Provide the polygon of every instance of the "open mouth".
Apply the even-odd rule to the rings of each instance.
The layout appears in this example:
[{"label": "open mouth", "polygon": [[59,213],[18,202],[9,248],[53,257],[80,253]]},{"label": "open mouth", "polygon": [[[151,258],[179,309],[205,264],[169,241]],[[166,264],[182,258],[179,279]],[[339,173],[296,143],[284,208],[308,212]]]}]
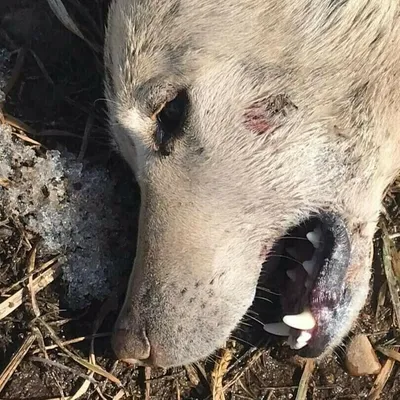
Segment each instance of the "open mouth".
[{"label": "open mouth", "polygon": [[345,279],[350,257],[350,243],[346,228],[342,219],[336,215],[324,214],[310,218],[288,232],[286,236],[281,239],[276,247],[280,259],[276,271],[280,272],[281,279],[279,284],[283,314],[281,322],[265,324],[264,329],[271,334],[288,337],[287,341],[291,348],[298,350],[302,349],[301,354],[308,357],[317,357],[323,353],[332,340],[330,329],[338,318],[342,304],[346,303],[347,298]]}]

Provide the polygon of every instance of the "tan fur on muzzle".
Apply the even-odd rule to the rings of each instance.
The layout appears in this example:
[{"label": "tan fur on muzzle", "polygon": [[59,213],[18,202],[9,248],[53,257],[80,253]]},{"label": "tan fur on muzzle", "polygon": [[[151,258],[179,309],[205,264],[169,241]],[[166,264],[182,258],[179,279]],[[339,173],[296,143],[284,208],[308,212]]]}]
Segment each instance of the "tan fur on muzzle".
[{"label": "tan fur on muzzle", "polygon": [[369,250],[379,213],[383,192],[400,168],[400,111],[399,73],[400,63],[400,6],[396,0],[332,0],[328,1],[236,0],[114,0],[110,9],[105,48],[106,84],[111,130],[117,147],[134,171],[141,188],[142,198],[137,254],[126,298],[115,328],[113,347],[118,357],[166,367],[191,362],[208,355],[222,345],[252,303],[263,260],[260,255],[290,229],[314,213],[329,212],[339,216],[344,221],[351,248],[348,269],[342,282],[346,295],[335,312],[324,314],[324,348],[330,348],[338,344],[351,327],[365,301],[370,273]]}]

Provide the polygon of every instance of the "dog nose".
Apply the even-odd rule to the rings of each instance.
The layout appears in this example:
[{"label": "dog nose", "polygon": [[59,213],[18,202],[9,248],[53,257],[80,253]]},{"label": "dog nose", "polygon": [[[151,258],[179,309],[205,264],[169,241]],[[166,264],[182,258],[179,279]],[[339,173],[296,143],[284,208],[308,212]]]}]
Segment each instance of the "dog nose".
[{"label": "dog nose", "polygon": [[132,364],[143,363],[148,364],[150,359],[151,349],[150,343],[144,331],[134,331],[127,329],[117,328],[113,333],[111,341],[113,350],[118,359]]}]

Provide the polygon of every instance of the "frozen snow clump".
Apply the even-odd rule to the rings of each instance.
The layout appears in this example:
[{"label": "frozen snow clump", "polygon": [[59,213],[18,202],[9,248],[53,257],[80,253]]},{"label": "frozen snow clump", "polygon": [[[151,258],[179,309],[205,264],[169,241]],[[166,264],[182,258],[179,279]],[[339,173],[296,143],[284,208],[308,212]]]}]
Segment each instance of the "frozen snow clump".
[{"label": "frozen snow clump", "polygon": [[134,242],[132,232],[135,225],[133,187],[128,179],[121,192],[121,183],[103,167],[79,163],[74,155],[63,149],[47,151],[23,142],[14,135],[8,126],[0,125],[0,179],[9,183],[0,187],[0,205],[5,215],[19,221],[27,231],[40,238],[39,253],[41,257],[59,254],[64,255],[66,261],[63,267],[63,277],[66,287],[66,300],[71,308],[84,308],[94,299],[103,300],[115,286],[122,272],[130,268],[133,255]]}]

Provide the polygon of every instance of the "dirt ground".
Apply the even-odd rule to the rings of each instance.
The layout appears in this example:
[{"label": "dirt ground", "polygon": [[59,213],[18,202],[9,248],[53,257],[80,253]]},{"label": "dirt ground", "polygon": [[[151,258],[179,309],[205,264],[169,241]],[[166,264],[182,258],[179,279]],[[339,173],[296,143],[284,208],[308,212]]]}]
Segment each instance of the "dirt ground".
[{"label": "dirt ground", "polygon": [[[336,350],[333,355],[316,366],[299,358],[278,340],[266,334],[258,321],[268,321],[276,307],[266,307],[263,299],[256,301],[245,325],[233,335],[227,346],[205,361],[186,368],[175,368],[167,371],[128,367],[115,361],[109,343],[109,333],[116,316],[116,305],[113,299],[77,312],[66,309],[63,303],[63,286],[58,278],[36,296],[36,306],[30,298],[0,322],[0,399],[123,399],[229,399],[233,400],[256,399],[377,399],[376,390],[384,400],[400,399],[400,364],[377,352],[384,369],[380,375],[360,378],[351,377],[344,366],[345,344]],[[5,121],[13,126],[15,130],[43,143],[50,149],[60,142],[77,154],[81,150],[83,134],[89,118],[93,121],[90,138],[85,156],[90,161],[127,175],[129,171],[109,148],[102,88],[102,56],[63,27],[49,7],[46,0],[1,0],[0,5],[0,47],[12,52],[10,69],[18,64],[18,51],[24,48],[25,56],[6,99],[3,111]],[[385,201],[381,228],[376,234],[374,269],[371,295],[353,332],[364,332],[375,347],[379,345],[397,349],[400,344],[400,331],[393,308],[393,282],[387,282],[383,261],[383,243],[394,243],[389,256],[397,262],[397,233],[400,228],[400,185],[394,184]],[[27,280],[19,285],[13,285],[26,276],[30,252],[28,247],[22,245],[24,232],[18,224],[9,223],[6,244],[0,235],[0,302],[7,300],[8,296],[27,286]],[[65,6],[90,42],[101,47],[104,21],[108,0],[64,0]],[[93,345],[97,368],[86,364]],[[15,359],[20,361],[15,369],[9,369]],[[6,218],[0,206],[0,222]],[[305,398],[301,389],[304,385],[308,391]],[[269,294],[270,301],[277,302],[277,297]],[[382,380],[387,382],[382,389],[378,385]],[[266,297],[266,292],[259,292],[259,297]],[[307,380],[308,370],[312,376]],[[50,261],[44,257],[42,263]],[[94,341],[93,332],[98,335]]]}]

